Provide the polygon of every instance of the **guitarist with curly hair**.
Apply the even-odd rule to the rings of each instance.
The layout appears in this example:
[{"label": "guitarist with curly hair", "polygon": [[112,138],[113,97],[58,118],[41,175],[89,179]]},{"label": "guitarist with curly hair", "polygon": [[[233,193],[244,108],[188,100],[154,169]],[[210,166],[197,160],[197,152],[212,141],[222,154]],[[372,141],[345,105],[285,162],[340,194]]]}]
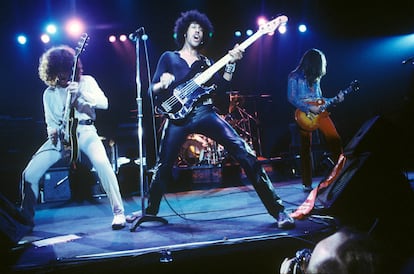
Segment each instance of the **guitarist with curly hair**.
[{"label": "guitarist with curly hair", "polygon": [[340,155],[343,151],[342,145],[342,141],[330,116],[326,109],[329,105],[343,101],[345,92],[341,91],[334,98],[327,98],[323,96],[320,84],[321,79],[326,73],[327,62],[324,53],[317,49],[313,48],[306,51],[303,55],[297,67],[288,75],[288,88],[287,97],[289,102],[296,108],[295,119],[299,126],[301,147],[300,149],[302,182],[304,191],[308,192],[312,190],[312,176],[311,145],[312,131],[319,129],[325,139],[331,153],[331,159],[336,163]]},{"label": "guitarist with curly hair", "polygon": [[[96,109],[108,109],[108,100],[93,76],[82,74],[82,63],[77,58],[79,53],[67,45],[51,47],[41,56],[39,64],[39,77],[47,86],[43,93],[43,101],[45,120],[47,128],[48,139],[35,153],[22,174],[22,202],[21,206],[22,212],[29,220],[31,226],[34,226],[35,207],[39,196],[39,181],[48,169],[54,164],[66,156],[67,152],[71,151],[72,156],[76,155],[78,149],[88,157],[95,170],[111,204],[113,216],[112,229],[120,229],[125,227],[125,221],[124,208],[116,176],[108,159],[105,148],[98,134],[94,123],[96,116]],[[70,108],[75,120],[71,130],[67,130],[67,121],[70,117],[66,114]],[[76,159],[71,159],[71,162],[76,163]]]}]

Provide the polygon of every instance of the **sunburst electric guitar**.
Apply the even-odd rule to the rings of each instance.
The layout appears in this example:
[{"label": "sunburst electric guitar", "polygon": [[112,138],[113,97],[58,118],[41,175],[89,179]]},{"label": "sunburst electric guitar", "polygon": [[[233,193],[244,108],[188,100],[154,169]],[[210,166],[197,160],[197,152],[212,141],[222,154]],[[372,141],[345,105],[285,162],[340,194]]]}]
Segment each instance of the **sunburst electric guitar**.
[{"label": "sunburst electric guitar", "polygon": [[[316,114],[309,112],[308,113],[304,112],[299,109],[296,109],[295,114],[295,119],[299,126],[303,129],[308,131],[312,131],[318,128],[319,126],[320,119],[329,115],[327,108],[334,103],[338,103],[339,101],[338,95],[334,97],[334,99],[327,103],[322,99],[308,102],[311,105],[323,105],[322,109],[320,114]],[[356,79],[350,83],[347,89],[340,91],[345,95],[355,91],[359,91],[359,83]]]},{"label": "sunburst electric guitar", "polygon": [[[203,86],[211,77],[231,60],[230,54],[227,54],[204,71],[194,76],[194,73],[188,77],[183,81],[177,85],[171,85],[173,86],[155,97],[155,109],[157,113],[167,115],[170,119],[177,120],[185,118],[192,110],[196,102],[202,97],[210,93],[215,89],[215,85],[208,87]],[[260,26],[257,32],[251,36],[239,45],[239,48],[244,50],[260,37],[265,34],[274,32],[277,28],[288,21],[287,16],[282,15]]]},{"label": "sunburst electric guitar", "polygon": [[[75,116],[75,110],[71,103],[72,97],[70,93],[68,92],[66,99],[64,112],[63,117],[63,143],[66,149],[70,149],[70,164],[75,167],[79,157],[79,151],[77,135],[76,133],[77,129],[78,120]],[[78,43],[74,57],[74,63],[72,69],[71,82],[75,81],[77,64],[80,54],[84,51],[86,46],[89,39],[88,34],[84,33],[81,37]]]}]

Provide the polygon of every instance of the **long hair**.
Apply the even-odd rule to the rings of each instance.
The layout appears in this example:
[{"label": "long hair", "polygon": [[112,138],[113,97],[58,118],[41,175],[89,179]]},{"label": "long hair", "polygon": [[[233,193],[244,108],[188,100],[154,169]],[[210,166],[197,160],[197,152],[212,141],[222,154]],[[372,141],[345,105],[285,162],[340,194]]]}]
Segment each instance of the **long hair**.
[{"label": "long hair", "polygon": [[208,17],[204,14],[196,10],[189,10],[191,11],[182,12],[180,17],[176,20],[174,28],[175,42],[180,49],[183,45],[185,40],[184,35],[187,31],[191,23],[195,22],[199,24],[203,29],[203,40],[199,47],[200,49],[206,46],[209,42],[213,33],[213,26],[211,22]]},{"label": "long hair", "polygon": [[303,55],[300,61],[298,67],[294,70],[297,72],[302,71],[309,86],[311,86],[319,79],[325,74],[324,68],[325,56],[323,52],[317,49],[313,48],[306,51]]},{"label": "long hair", "polygon": [[[56,46],[49,49],[40,57],[39,62],[38,73],[40,78],[46,85],[51,86],[56,86],[58,81],[58,77],[60,73],[72,73],[72,69],[74,62],[75,50],[67,45],[63,45],[59,46]],[[75,77],[75,81],[79,81],[81,73],[83,72],[81,60],[78,60],[77,65]]]}]

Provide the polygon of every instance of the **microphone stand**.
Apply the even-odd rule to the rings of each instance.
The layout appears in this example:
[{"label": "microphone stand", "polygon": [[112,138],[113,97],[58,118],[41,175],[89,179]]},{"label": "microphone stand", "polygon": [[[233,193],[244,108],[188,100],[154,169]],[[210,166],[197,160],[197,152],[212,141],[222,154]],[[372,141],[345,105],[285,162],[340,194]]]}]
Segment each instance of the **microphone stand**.
[{"label": "microphone stand", "polygon": [[410,57],[402,61],[402,64],[410,64],[414,65],[414,56],[413,56],[411,57]]},{"label": "microphone stand", "polygon": [[[133,225],[130,229],[131,232],[135,231],[138,226],[142,223],[147,222],[160,222],[166,224],[169,222],[164,218],[152,215],[146,215],[145,210],[145,204],[146,198],[144,192],[144,186],[143,149],[143,138],[142,140],[143,130],[142,124],[143,116],[142,106],[141,85],[140,77],[139,48],[139,36],[137,32],[133,36],[136,46],[136,75],[137,95],[136,99],[137,107],[137,112],[138,134],[139,156],[140,161],[139,162],[140,172],[139,172],[141,200],[142,216],[136,220],[135,220]],[[142,26],[142,32],[144,30]]]}]

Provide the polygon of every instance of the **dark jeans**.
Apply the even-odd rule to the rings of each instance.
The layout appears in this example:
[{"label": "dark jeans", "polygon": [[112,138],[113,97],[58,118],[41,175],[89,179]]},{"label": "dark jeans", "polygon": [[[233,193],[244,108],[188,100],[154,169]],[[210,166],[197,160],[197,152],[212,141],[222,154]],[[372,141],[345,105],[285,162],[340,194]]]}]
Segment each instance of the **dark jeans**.
[{"label": "dark jeans", "polygon": [[166,184],[171,178],[173,165],[179,153],[181,147],[189,134],[196,133],[201,134],[216,141],[223,146],[230,155],[241,165],[269,214],[276,218],[279,212],[285,209],[281,200],[277,195],[273,186],[269,178],[248,145],[228,123],[216,113],[212,105],[202,105],[195,108],[190,115],[181,121],[168,120],[164,125],[158,161],[154,169],[153,179],[150,186],[148,205],[145,213],[155,215],[158,213],[161,199],[166,190]]}]

